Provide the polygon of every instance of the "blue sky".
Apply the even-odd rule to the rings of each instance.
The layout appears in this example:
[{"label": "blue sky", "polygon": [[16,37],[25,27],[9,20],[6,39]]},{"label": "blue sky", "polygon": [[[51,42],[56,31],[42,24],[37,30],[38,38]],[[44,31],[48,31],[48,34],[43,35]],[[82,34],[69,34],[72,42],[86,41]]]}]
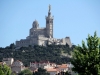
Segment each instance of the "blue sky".
[{"label": "blue sky", "polygon": [[95,30],[96,31],[97,31],[98,36],[100,37],[100,0],[0,0],[0,47],[4,47],[8,46],[12,43],[15,43],[16,40],[25,39],[29,34],[29,30],[32,26],[32,22],[36,19],[39,23],[40,28],[41,27],[45,27],[46,25],[45,16],[47,16],[48,12],[48,6],[50,3],[51,7],[51,10],[52,14],[54,17],[54,38],[63,38],[67,36],[69,36],[71,40],[72,43],[76,45],[79,44],[81,44],[82,40],[86,40],[88,34],[93,35]]}]

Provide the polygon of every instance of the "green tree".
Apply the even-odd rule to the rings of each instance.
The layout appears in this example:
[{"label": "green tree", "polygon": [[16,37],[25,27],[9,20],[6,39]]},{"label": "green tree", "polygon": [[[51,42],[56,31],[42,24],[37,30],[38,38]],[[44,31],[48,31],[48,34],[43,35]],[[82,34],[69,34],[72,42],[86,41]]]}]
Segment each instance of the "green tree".
[{"label": "green tree", "polygon": [[65,75],[71,75],[71,73],[67,71],[66,70]]},{"label": "green tree", "polygon": [[11,71],[10,67],[9,67],[6,65],[4,65],[0,64],[0,75],[11,75]]},{"label": "green tree", "polygon": [[32,74],[35,75],[50,75],[45,69],[39,68],[38,67],[38,71]]},{"label": "green tree", "polygon": [[73,53],[73,58],[71,62],[72,62],[73,66],[74,66],[72,70],[76,72],[80,75],[100,75],[100,38],[96,36],[98,35],[96,33],[95,31],[94,36],[92,36],[88,35],[88,38],[85,40],[87,40],[87,44],[86,46],[84,41],[82,41],[82,46],[78,45],[75,49]]},{"label": "green tree", "polygon": [[13,43],[11,44],[10,45],[10,49],[14,49],[15,48],[15,44]]},{"label": "green tree", "polygon": [[32,75],[32,72],[28,69],[26,69],[22,71],[17,75]]}]

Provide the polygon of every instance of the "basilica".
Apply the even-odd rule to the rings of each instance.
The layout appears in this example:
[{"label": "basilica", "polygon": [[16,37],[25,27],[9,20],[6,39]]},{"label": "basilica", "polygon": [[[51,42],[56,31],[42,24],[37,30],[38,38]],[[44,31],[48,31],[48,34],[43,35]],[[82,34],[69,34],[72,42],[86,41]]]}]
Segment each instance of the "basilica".
[{"label": "basilica", "polygon": [[54,17],[51,15],[51,11],[49,10],[51,10],[51,6],[49,4],[48,16],[46,16],[45,20],[46,18],[46,27],[45,28],[41,28],[40,29],[39,24],[37,20],[33,21],[32,26],[32,27],[29,31],[29,36],[26,37],[26,39],[21,39],[20,41],[16,41],[16,47],[28,47],[29,45],[34,46],[35,45],[39,45],[46,46],[48,43],[48,45],[52,44],[59,45],[64,45],[68,44],[70,48],[72,45],[70,39],[70,37],[66,37],[61,39],[57,39],[53,37],[53,21]]}]

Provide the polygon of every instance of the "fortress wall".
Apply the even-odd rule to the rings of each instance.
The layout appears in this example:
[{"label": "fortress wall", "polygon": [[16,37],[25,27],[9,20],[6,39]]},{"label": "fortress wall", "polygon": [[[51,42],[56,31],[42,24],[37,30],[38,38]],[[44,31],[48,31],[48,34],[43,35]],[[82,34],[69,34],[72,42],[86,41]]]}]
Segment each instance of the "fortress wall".
[{"label": "fortress wall", "polygon": [[65,40],[66,42],[69,46],[70,48],[72,46],[71,42],[70,37],[66,37]]},{"label": "fortress wall", "polygon": [[23,39],[25,40],[16,41],[16,46],[19,47],[26,46],[26,47],[30,45],[30,40]]},{"label": "fortress wall", "polygon": [[42,36],[38,36],[38,45],[44,45],[45,46],[47,42],[48,38]]},{"label": "fortress wall", "polygon": [[37,45],[38,43],[38,39],[36,38],[31,38],[30,44],[33,45]]}]

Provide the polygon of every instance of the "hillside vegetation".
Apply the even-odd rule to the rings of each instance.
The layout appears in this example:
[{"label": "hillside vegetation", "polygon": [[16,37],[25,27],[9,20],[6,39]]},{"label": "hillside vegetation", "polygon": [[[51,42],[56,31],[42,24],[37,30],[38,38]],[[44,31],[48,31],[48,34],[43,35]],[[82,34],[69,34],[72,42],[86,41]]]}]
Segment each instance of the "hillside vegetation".
[{"label": "hillside vegetation", "polygon": [[74,44],[71,48],[67,45],[49,45],[45,47],[46,46],[41,46],[35,45],[33,48],[32,46],[26,47],[21,47],[20,49],[16,49],[14,44],[12,44],[9,46],[4,48],[0,48],[0,60],[1,62],[3,58],[8,58],[9,57],[10,58],[11,57],[15,59],[15,60],[19,60],[23,62],[25,66],[29,66],[30,61],[31,62],[33,62],[38,61],[36,62],[43,61],[48,61],[53,62],[59,64],[70,62],[71,57],[70,59],[71,53],[72,52],[74,47],[75,47]]}]

